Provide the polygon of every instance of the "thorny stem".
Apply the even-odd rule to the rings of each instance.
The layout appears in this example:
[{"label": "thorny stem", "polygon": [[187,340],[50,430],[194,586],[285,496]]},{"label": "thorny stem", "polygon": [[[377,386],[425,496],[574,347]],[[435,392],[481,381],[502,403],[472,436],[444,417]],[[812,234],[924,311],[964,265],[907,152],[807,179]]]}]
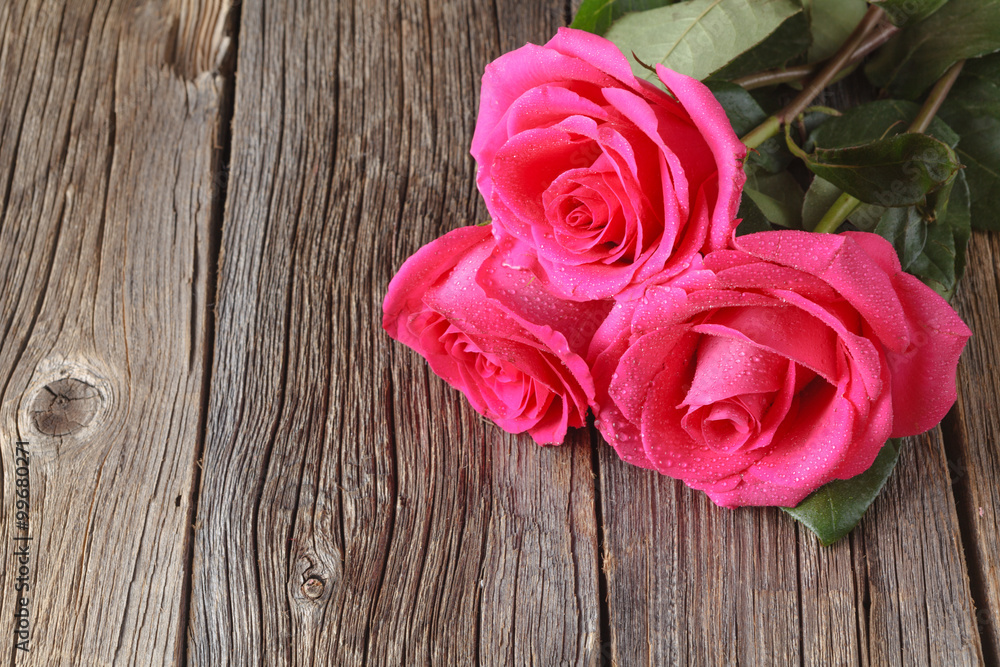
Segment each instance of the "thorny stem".
[{"label": "thorny stem", "polygon": [[[912,133],[921,133],[925,132],[953,86],[965,62],[962,60],[954,64],[934,86],[908,129]],[[846,193],[842,193],[813,230],[822,233],[834,232],[861,203],[858,199]]]},{"label": "thorny stem", "polygon": [[[732,81],[747,90],[785,83],[789,83],[802,81],[817,73],[827,60],[785,68],[769,70],[748,75]],[[872,34],[855,50],[846,64],[843,72],[853,67],[874,51],[883,45],[898,32],[899,28],[889,23],[884,23]]]},{"label": "thorny stem", "polygon": [[836,76],[845,66],[851,58],[853,54],[879,22],[883,15],[882,9],[872,4],[849,38],[840,48],[835,55],[828,60],[822,69],[792,101],[776,114],[770,117],[744,137],[743,141],[750,148],[755,148],[768,139],[778,133],[782,124],[797,117]]}]

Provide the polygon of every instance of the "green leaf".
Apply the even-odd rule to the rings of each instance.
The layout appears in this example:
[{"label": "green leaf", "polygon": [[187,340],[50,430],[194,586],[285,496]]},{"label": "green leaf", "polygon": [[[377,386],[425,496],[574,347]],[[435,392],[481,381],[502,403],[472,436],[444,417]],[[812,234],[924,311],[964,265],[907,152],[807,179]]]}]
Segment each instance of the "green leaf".
[{"label": "green leaf", "polygon": [[[960,172],[956,180],[947,209],[947,215],[945,220],[952,233],[955,257],[954,264],[954,277],[955,283],[963,277],[966,266],[966,251],[971,235],[972,228],[971,221],[971,196],[966,177],[964,172]],[[932,257],[930,250],[932,245],[938,245],[938,235],[934,233],[937,227],[932,227],[925,253],[928,257]],[[940,246],[946,250],[948,244],[941,240]]]},{"label": "green leaf", "polygon": [[812,0],[811,6],[807,6],[810,16],[812,43],[808,52],[808,61],[813,62],[828,58],[834,54],[847,39],[853,30],[860,22],[868,8],[866,0]]},{"label": "green leaf", "polygon": [[[926,202],[919,206],[893,209],[864,204],[848,218],[857,229],[878,233],[894,244],[904,269],[917,277],[945,298],[949,300],[964,271],[966,250],[971,232],[969,194],[964,172],[960,171],[951,183],[928,196]],[[921,251],[914,256],[914,250],[905,246],[907,234],[924,234]],[[913,227],[906,231],[897,225],[906,220]]]},{"label": "green leaf", "polygon": [[966,250],[971,231],[969,196],[963,172],[956,177],[946,207],[940,204],[934,214],[937,218],[927,225],[927,237],[922,253],[914,259],[907,269],[911,273],[916,276],[946,299],[950,299],[958,282],[964,273]]},{"label": "green leaf", "polygon": [[722,81],[708,80],[706,84],[724,110],[737,136],[742,137],[763,122],[768,116],[751,94],[739,85]]},{"label": "green leaf", "polygon": [[855,527],[881,490],[891,474],[898,459],[898,441],[890,439],[882,448],[870,469],[851,479],[830,482],[811,494],[794,508],[782,508],[789,514],[802,523],[816,534],[822,545],[829,546],[846,535]]},{"label": "green leaf", "polygon": [[786,20],[769,36],[762,42],[712,74],[713,79],[732,80],[750,74],[783,66],[807,50],[811,43],[809,28],[809,19],[805,12],[797,12]]},{"label": "green leaf", "polygon": [[927,135],[908,133],[875,141],[859,146],[830,149],[818,148],[804,158],[810,170],[863,202],[885,206],[905,206],[920,203],[928,193],[946,184],[960,168],[953,150],[944,143]]},{"label": "green leaf", "polygon": [[843,192],[840,188],[816,175],[805,194],[802,210],[802,218],[803,228],[807,231],[813,231],[818,223]]},{"label": "green leaf", "polygon": [[[886,99],[871,102],[854,107],[822,124],[811,134],[807,146],[808,150],[815,146],[825,148],[841,148],[861,145],[885,137],[898,135],[904,133],[919,111],[921,105],[903,100]],[[953,148],[957,145],[959,138],[958,134],[944,122],[934,117],[926,133]]]},{"label": "green leaf", "polygon": [[[751,94],[740,86],[727,82],[710,80],[705,83],[723,108],[737,136],[744,136],[766,119],[769,114],[765,112]],[[762,167],[769,172],[775,173],[784,170],[792,158],[780,138],[776,137],[765,142],[749,154],[748,163]]]},{"label": "green leaf", "polygon": [[956,149],[957,156],[964,166],[971,198],[971,221],[974,228],[1000,231],[1000,54],[967,62],[958,80],[939,112],[939,116],[955,129],[961,138]]},{"label": "green leaf", "polygon": [[[810,149],[819,146],[825,148],[841,148],[869,143],[884,136],[891,137],[903,133],[919,112],[920,106],[910,101],[888,99],[871,102],[852,108],[839,117],[832,118],[812,132],[806,145]],[[873,232],[885,213],[886,207],[873,204],[863,204],[849,216],[850,222],[859,230]],[[939,118],[934,118],[926,133],[953,148],[959,143],[959,135],[948,125]],[[809,230],[810,218],[804,215],[804,223]]]},{"label": "green leaf", "polygon": [[923,251],[927,238],[927,222],[914,206],[904,208],[887,208],[875,229],[875,233],[892,243],[899,257],[903,270],[907,270]]},{"label": "green leaf", "polygon": [[849,222],[856,227],[859,231],[873,232],[885,211],[886,207],[868,204],[861,204],[848,218]]},{"label": "green leaf", "polygon": [[736,235],[741,236],[752,233],[767,231],[771,231],[774,229],[760,209],[749,196],[742,197],[737,217],[741,220],[736,229]]},{"label": "green leaf", "polygon": [[802,229],[802,219],[801,214],[804,196],[802,189],[789,172],[783,171],[773,174],[750,166],[746,183],[744,187],[744,194],[754,202],[769,222],[777,226],[795,229]]},{"label": "green leaf", "polygon": [[880,6],[895,26],[905,26],[916,23],[925,19],[942,7],[949,0],[871,0],[872,5]]},{"label": "green leaf", "polygon": [[[762,41],[791,16],[802,11],[792,0],[693,0],[683,3],[625,15],[611,26],[605,36],[627,54],[633,54],[649,65],[662,64],[669,68],[700,80],[724,66]],[[632,68],[637,77],[655,81],[655,75],[633,60]]]},{"label": "green leaf", "polygon": [[577,12],[570,27],[601,35],[608,29],[613,22],[628,12],[644,11],[672,4],[672,0],[584,0]]},{"label": "green leaf", "polygon": [[882,48],[865,70],[873,85],[887,88],[891,94],[910,99],[915,99],[942,76],[951,65],[960,60],[984,55],[1000,50],[1000,0],[951,0],[931,17],[905,28]]}]

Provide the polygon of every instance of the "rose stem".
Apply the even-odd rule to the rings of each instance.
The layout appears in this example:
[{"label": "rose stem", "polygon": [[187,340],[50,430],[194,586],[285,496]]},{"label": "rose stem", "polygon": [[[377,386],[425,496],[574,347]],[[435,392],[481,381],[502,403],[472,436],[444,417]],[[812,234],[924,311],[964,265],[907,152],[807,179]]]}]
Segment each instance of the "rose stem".
[{"label": "rose stem", "polygon": [[[907,131],[911,133],[921,133],[925,132],[956,81],[965,61],[961,60],[954,64],[934,86]],[[846,193],[842,193],[813,230],[822,233],[834,232],[861,203],[858,199]]]},{"label": "rose stem", "polygon": [[965,60],[960,60],[951,67],[934,86],[917,115],[908,128],[908,132],[915,133],[922,133],[926,131],[934,117],[940,108],[957,79],[964,65]]},{"label": "rose stem", "polygon": [[835,77],[850,59],[852,55],[882,18],[883,12],[881,8],[871,5],[849,38],[840,48],[835,55],[828,60],[821,70],[792,101],[776,114],[770,117],[743,138],[743,142],[750,148],[755,148],[778,133],[782,124],[788,120],[796,118]]},{"label": "rose stem", "polygon": [[[732,81],[747,90],[785,83],[789,83],[801,81],[818,72],[827,60],[785,68],[765,71],[751,74]],[[890,23],[884,23],[855,50],[845,66],[845,70],[855,66],[867,56],[884,44],[900,30]]]}]

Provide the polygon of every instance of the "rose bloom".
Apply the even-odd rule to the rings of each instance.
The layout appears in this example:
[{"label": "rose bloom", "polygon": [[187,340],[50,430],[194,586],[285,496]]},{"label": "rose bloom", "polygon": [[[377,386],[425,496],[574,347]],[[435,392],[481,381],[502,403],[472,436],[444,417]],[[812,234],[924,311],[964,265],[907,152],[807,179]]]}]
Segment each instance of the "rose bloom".
[{"label": "rose bloom", "polygon": [[634,76],[625,57],[612,43],[596,35],[564,28],[544,46],[529,45],[504,55],[488,66],[483,77],[480,108],[471,151],[478,163],[477,183],[493,218],[494,233],[508,265],[530,269],[557,295],[580,301],[642,291],[640,284],[656,275],[679,273],[698,253],[725,246],[734,227],[744,175],[741,162],[747,153],[718,102],[701,82],[659,66],[655,70],[668,92]]},{"label": "rose bloom", "polygon": [[582,427],[595,392],[590,371],[581,355],[611,308],[611,302],[576,303],[559,300],[547,293],[530,273],[506,268],[494,257],[495,245],[490,226],[458,228],[422,248],[409,258],[391,281],[383,306],[383,328],[392,336],[426,358],[434,372],[465,395],[475,410],[511,433],[528,432],[539,444],[562,443],[568,427]]},{"label": "rose bloom", "polygon": [[642,299],[617,305],[592,342],[592,370],[598,390],[598,427],[624,460],[678,478],[723,506],[762,505],[793,506],[824,483],[856,476],[870,467],[887,438],[914,435],[937,425],[954,401],[956,364],[970,332],[954,311],[939,295],[902,269],[892,245],[870,233],[818,234],[794,231],[756,233],[735,239],[736,249],[714,251],[670,284],[650,287]]}]

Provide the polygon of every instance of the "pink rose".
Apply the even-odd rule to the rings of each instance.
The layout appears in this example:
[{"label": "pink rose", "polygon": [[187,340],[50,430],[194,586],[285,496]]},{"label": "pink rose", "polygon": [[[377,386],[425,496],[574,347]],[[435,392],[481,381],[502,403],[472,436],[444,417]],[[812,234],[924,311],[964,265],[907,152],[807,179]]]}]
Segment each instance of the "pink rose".
[{"label": "pink rose", "polygon": [[594,397],[593,379],[581,355],[611,307],[611,302],[576,303],[558,300],[544,291],[532,275],[507,268],[490,259],[496,249],[490,226],[458,228],[422,248],[409,258],[391,281],[383,307],[383,326],[389,335],[423,355],[437,374],[465,395],[475,410],[511,433],[528,432],[539,444],[563,442],[568,427],[582,426]]},{"label": "pink rose", "polygon": [[657,65],[657,74],[670,93],[633,76],[626,58],[612,43],[596,35],[564,28],[543,47],[530,44],[504,55],[487,67],[483,80],[479,115],[471,150],[479,165],[477,182],[493,218],[494,233],[508,265],[530,269],[557,295],[580,301],[641,292],[640,284],[653,276],[678,273],[699,253],[725,246],[734,227],[744,175],[741,164],[747,150],[735,134],[721,106],[702,83]]},{"label": "pink rose", "polygon": [[734,240],[737,249],[714,251],[670,284],[651,287],[642,299],[617,305],[591,344],[592,369],[598,389],[598,427],[624,460],[683,480],[722,506],[761,505],[792,506],[829,480],[850,478],[868,469],[887,438],[918,434],[936,425],[955,401],[955,367],[970,332],[950,306],[932,290],[901,269],[895,250],[884,239],[869,233],[815,234],[793,230],[748,235]]}]

